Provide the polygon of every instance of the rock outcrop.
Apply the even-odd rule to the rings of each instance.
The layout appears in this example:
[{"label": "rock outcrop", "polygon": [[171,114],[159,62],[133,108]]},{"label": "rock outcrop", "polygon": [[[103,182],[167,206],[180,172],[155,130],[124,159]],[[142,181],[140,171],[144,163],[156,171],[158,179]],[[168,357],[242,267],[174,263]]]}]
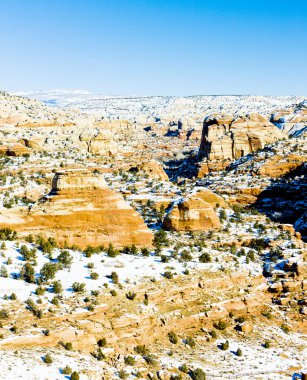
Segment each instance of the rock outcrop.
[{"label": "rock outcrop", "polygon": [[88,245],[95,246],[112,244],[118,247],[133,244],[140,246],[151,244],[152,234],[143,221],[139,214],[129,206],[123,198],[108,187],[101,174],[94,174],[86,170],[72,170],[68,171],[58,171],[53,178],[51,192],[36,203],[23,218],[23,223],[13,225],[14,229],[21,230],[23,234],[39,234],[47,236],[53,236],[59,243],[71,245],[75,244],[83,248]]},{"label": "rock outcrop", "polygon": [[[208,162],[218,162],[218,169],[225,167],[231,162],[237,159],[262,148],[266,145],[274,142],[285,137],[284,133],[264,117],[257,114],[249,114],[243,117],[223,116],[212,115],[206,118],[203,125],[202,137],[199,152],[199,158],[204,160],[204,164],[210,172],[210,165]],[[202,171],[206,174],[204,170]]]},{"label": "rock outcrop", "polygon": [[4,155],[9,156],[22,156],[26,154],[30,154],[31,152],[31,150],[26,147],[22,144],[18,143],[14,143],[16,144],[0,145],[0,156]]},{"label": "rock outcrop", "polygon": [[159,180],[166,181],[169,179],[161,164],[157,161],[155,160],[151,160],[149,161],[145,161],[137,165],[132,166],[129,170],[129,171],[134,172],[145,174],[147,174],[150,178]]},{"label": "rock outcrop", "polygon": [[307,101],[305,100],[298,104],[296,107],[284,110],[281,110],[275,113],[271,117],[271,122],[278,126],[281,129],[287,133],[291,136],[299,136],[305,134],[307,130]]},{"label": "rock outcrop", "polygon": [[219,219],[214,209],[213,205],[209,203],[204,201],[196,194],[174,205],[172,210],[168,213],[164,219],[163,223],[163,227],[167,230],[176,231],[204,231],[220,227]]}]

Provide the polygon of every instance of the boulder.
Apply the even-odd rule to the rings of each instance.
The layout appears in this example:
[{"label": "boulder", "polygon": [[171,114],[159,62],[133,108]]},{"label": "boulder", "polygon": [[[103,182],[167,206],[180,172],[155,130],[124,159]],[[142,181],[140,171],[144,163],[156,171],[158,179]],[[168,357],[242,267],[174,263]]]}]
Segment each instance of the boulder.
[{"label": "boulder", "polygon": [[168,230],[183,231],[204,231],[221,227],[220,226],[220,222],[218,217],[214,209],[213,205],[204,201],[200,198],[196,196],[192,196],[174,205],[172,210],[165,216],[163,223],[163,227]]}]

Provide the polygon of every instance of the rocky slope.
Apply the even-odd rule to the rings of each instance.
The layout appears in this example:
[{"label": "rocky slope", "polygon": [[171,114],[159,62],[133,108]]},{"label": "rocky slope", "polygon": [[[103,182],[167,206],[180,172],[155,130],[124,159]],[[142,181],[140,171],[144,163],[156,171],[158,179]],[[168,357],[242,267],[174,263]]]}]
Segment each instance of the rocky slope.
[{"label": "rocky slope", "polygon": [[[71,98],[80,109],[47,107],[35,101],[7,94],[1,94],[0,197],[0,379],[25,378],[25,374],[35,380],[76,378],[69,373],[76,370],[81,380],[102,379],[182,380],[207,375],[207,379],[286,379],[296,377],[306,370],[306,244],[301,240],[306,225],[305,180],[306,144],[304,132],[304,97],[202,97],[102,98],[78,93]],[[207,155],[207,172],[197,179],[200,145],[202,154]],[[216,123],[208,125],[201,142],[203,122],[215,113]],[[61,101],[69,103],[66,95],[61,96]]]}]

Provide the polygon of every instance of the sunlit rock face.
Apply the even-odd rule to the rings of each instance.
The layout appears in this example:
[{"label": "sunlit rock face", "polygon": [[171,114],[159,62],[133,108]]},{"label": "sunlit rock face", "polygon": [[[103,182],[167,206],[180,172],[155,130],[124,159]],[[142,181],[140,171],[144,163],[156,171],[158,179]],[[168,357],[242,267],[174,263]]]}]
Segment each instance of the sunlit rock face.
[{"label": "sunlit rock face", "polygon": [[271,123],[263,116],[256,114],[249,114],[243,117],[223,116],[209,116],[205,119],[203,127],[202,136],[199,152],[199,157],[209,161],[217,160],[230,162],[264,147],[266,145],[274,142],[285,137],[285,134],[277,127]]},{"label": "sunlit rock face", "polygon": [[122,197],[109,188],[101,174],[94,174],[87,170],[70,170],[56,172],[52,182],[52,190],[48,195],[40,199],[29,211],[23,219],[23,223],[14,225],[14,229],[21,229],[23,233],[41,234],[47,236],[53,236],[59,243],[78,246],[83,248],[88,245],[95,246],[112,244],[118,247],[133,244],[140,246],[150,245],[152,240],[152,234],[143,221],[139,214],[133,209],[128,204]]},{"label": "sunlit rock face", "polygon": [[163,227],[168,230],[174,231],[204,231],[220,227],[219,219],[216,213],[212,204],[204,201],[199,197],[195,195],[188,198],[175,205],[171,211],[167,214],[163,222]]}]

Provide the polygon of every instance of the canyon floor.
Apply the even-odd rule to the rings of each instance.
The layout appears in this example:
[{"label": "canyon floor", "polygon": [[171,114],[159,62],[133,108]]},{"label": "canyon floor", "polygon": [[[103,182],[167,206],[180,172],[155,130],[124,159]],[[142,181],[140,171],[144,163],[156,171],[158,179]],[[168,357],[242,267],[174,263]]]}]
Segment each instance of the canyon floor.
[{"label": "canyon floor", "polygon": [[307,347],[306,154],[307,100],[303,97],[175,97],[115,98],[68,92],[23,94],[30,98],[2,92],[0,100],[0,379],[92,379],[153,379],[165,380],[196,379],[300,379],[307,370]]}]

